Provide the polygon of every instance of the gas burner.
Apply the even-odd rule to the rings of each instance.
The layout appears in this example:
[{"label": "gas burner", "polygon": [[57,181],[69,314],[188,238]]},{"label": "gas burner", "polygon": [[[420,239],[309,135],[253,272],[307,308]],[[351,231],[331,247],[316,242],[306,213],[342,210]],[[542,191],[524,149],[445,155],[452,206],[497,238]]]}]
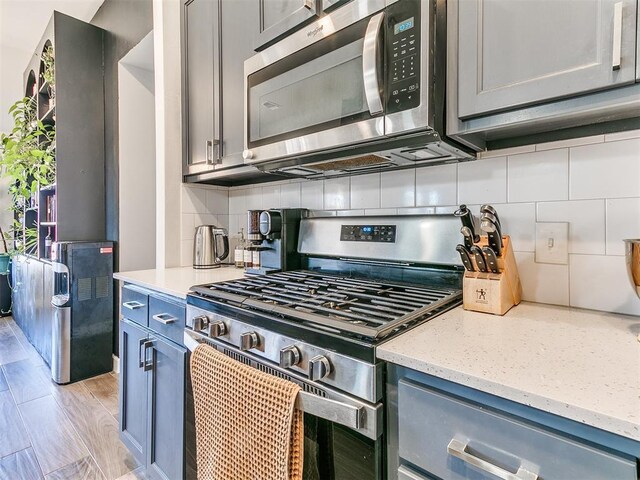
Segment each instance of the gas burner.
[{"label": "gas burner", "polygon": [[432,312],[444,306],[457,303],[461,296],[461,291],[452,289],[434,288],[409,284],[395,284],[326,273],[303,270],[270,274],[238,280],[194,287],[194,292],[203,297],[238,304],[249,310],[266,312],[290,321],[327,327],[355,337],[378,340],[385,337],[399,328],[426,317]]}]

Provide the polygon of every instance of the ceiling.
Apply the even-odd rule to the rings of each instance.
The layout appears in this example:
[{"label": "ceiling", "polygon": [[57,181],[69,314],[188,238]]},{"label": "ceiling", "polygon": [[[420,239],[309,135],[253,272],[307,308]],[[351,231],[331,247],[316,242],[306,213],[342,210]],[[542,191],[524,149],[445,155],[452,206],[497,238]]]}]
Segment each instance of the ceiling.
[{"label": "ceiling", "polygon": [[54,10],[56,10],[85,21],[90,21],[104,0],[0,0],[0,131],[7,131],[11,126],[7,112],[10,105],[22,96],[22,76],[30,57],[33,53]]}]

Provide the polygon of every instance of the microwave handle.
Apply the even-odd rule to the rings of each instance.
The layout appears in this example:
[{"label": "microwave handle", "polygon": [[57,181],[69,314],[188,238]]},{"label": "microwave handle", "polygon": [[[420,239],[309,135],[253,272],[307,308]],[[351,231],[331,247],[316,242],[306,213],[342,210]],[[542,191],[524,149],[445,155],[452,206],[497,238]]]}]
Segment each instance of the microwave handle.
[{"label": "microwave handle", "polygon": [[363,79],[367,104],[371,115],[376,115],[383,112],[383,106],[378,79],[379,77],[378,64],[379,52],[379,43],[378,41],[384,17],[384,12],[381,12],[371,18],[367,27],[364,39],[362,59],[363,57]]}]

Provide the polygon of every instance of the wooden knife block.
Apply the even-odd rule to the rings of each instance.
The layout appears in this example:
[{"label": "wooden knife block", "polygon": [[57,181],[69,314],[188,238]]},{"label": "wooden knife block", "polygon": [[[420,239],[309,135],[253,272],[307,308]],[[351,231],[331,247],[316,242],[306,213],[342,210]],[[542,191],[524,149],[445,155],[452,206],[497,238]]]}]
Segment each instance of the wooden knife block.
[{"label": "wooden knife block", "polygon": [[[500,315],[504,315],[510,308],[521,303],[522,288],[509,235],[502,239],[504,244],[502,256],[497,259],[500,273],[486,273],[478,271],[473,272],[465,271],[463,282],[463,309]],[[488,244],[487,236],[483,236],[477,244],[482,247]],[[474,256],[470,255],[472,262],[477,270]]]}]

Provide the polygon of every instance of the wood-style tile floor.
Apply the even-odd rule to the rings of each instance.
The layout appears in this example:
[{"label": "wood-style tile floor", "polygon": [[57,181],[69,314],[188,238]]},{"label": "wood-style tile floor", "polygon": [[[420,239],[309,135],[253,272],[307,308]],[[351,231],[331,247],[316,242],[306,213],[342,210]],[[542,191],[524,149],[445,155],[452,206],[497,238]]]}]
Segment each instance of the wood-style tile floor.
[{"label": "wood-style tile floor", "polygon": [[66,386],[60,386],[51,381],[49,369],[11,317],[0,318],[0,480],[29,480],[34,479],[57,480],[132,480],[145,478],[139,465],[119,439],[118,428],[117,376],[106,374]]}]

